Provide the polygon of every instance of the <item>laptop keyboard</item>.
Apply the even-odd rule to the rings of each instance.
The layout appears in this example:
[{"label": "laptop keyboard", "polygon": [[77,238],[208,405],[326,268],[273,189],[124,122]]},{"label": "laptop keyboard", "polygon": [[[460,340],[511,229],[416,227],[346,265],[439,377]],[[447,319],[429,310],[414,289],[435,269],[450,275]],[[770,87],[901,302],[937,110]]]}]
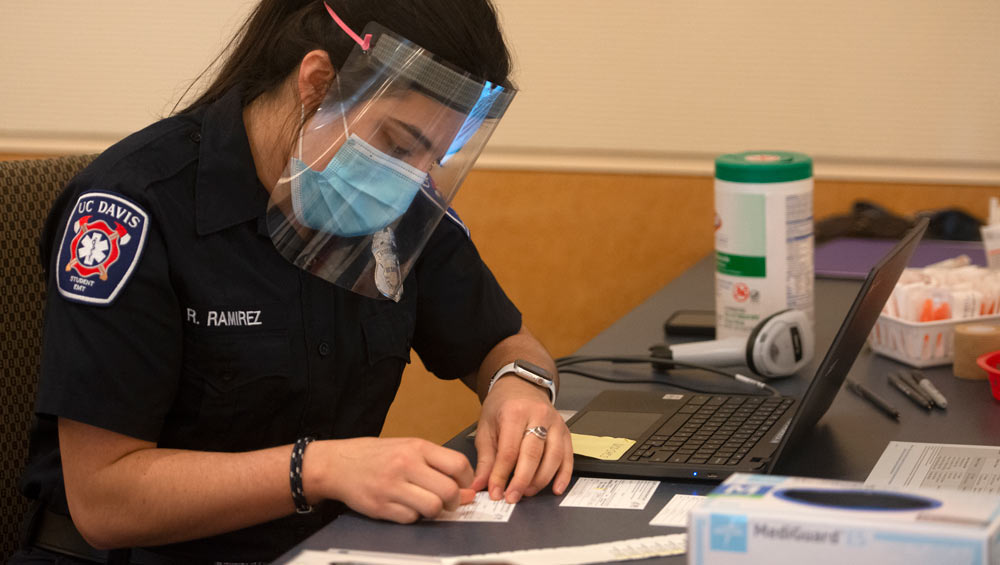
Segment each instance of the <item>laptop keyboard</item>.
[{"label": "laptop keyboard", "polygon": [[684,406],[643,443],[634,449],[628,457],[628,461],[658,463],[678,463],[720,465],[737,465],[784,413],[793,402],[792,398],[748,396],[749,397],[697,395],[690,398]]}]

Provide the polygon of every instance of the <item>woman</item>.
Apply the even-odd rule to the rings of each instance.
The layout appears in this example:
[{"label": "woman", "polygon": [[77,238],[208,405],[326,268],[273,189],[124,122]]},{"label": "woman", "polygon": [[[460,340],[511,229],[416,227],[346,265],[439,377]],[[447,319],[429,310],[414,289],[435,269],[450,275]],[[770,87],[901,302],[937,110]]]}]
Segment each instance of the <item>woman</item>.
[{"label": "woman", "polygon": [[[11,562],[248,563],[270,561],[343,511],[345,506],[375,518],[407,523],[457,507],[479,489],[512,503],[551,484],[555,494],[565,491],[573,467],[569,433],[554,409],[554,365],[489,272],[448,204],[512,98],[507,52],[489,0],[301,1],[263,0],[249,18],[216,79],[190,107],[113,145],[71,183],[51,211],[41,242],[49,284],[42,366],[30,458],[21,486],[34,502],[24,549]],[[377,439],[412,346],[441,378],[462,378],[483,399],[475,471],[462,454],[416,439]]]}]

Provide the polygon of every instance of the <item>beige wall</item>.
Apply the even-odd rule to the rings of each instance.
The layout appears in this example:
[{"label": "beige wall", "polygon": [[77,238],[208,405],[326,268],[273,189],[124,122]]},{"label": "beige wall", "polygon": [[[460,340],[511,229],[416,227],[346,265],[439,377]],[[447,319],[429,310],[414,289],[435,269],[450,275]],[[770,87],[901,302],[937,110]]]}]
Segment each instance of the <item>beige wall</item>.
[{"label": "beige wall", "polygon": [[[1000,73],[996,73],[996,54],[1000,52],[1000,3],[995,0],[869,0],[732,2],[727,0],[598,2],[591,0],[495,0],[516,61],[515,76],[521,91],[480,161],[485,168],[709,175],[715,154],[752,149],[789,149],[813,155],[818,178],[997,185],[1000,181]],[[0,9],[0,152],[94,152],[169,112],[186,87],[212,60],[256,0],[172,0],[168,6],[147,0],[48,1],[41,10],[37,0],[3,0]]]},{"label": "beige wall", "polygon": [[497,0],[516,58],[521,91],[482,162],[524,168],[709,175],[715,154],[754,149],[791,149],[815,156],[817,177],[997,184],[1000,180],[1000,78],[995,57],[1000,51],[1000,3],[993,0],[869,0],[735,2],[730,0],[597,2],[584,0]]}]

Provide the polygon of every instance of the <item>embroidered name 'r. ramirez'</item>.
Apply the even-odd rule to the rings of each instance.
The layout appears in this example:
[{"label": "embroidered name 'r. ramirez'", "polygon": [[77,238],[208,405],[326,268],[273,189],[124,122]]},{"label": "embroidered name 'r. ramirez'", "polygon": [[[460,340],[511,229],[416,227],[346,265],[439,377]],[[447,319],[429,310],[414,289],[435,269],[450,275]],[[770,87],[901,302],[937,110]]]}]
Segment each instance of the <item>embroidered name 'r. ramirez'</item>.
[{"label": "embroidered name 'r. ramirez'", "polygon": [[261,326],[263,325],[261,310],[206,310],[203,312],[204,316],[204,323],[199,318],[199,312],[192,308],[187,308],[186,322],[198,325],[203,325],[209,327],[238,327]]}]

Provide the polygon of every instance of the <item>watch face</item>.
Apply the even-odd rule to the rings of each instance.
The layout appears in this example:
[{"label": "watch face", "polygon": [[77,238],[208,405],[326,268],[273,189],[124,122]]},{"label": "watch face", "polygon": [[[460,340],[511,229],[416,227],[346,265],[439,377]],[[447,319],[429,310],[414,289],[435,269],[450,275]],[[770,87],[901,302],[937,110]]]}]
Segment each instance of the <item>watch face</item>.
[{"label": "watch face", "polygon": [[527,361],[523,360],[516,360],[515,365],[523,369],[533,373],[546,379],[551,381],[551,376],[548,371],[541,367]]}]

